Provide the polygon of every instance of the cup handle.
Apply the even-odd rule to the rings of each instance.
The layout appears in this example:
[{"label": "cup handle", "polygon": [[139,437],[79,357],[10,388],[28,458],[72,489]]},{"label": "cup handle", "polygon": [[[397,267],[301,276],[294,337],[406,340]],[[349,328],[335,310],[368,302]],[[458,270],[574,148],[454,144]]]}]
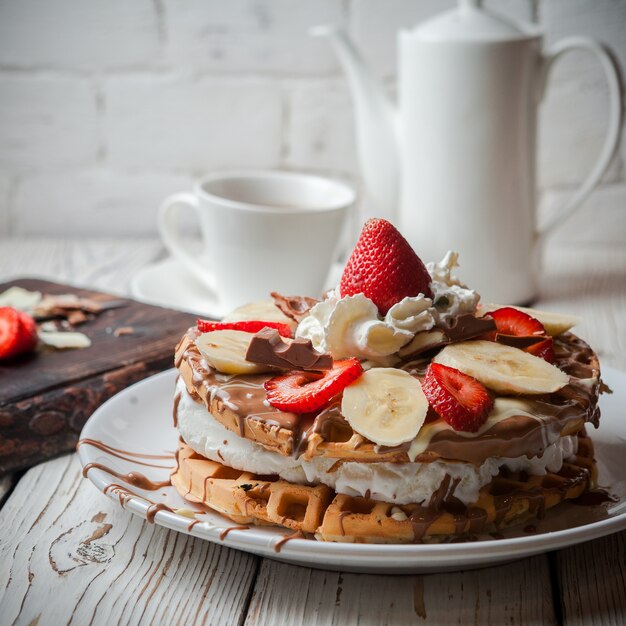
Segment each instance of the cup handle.
[{"label": "cup handle", "polygon": [[183,264],[190,273],[212,291],[216,293],[215,279],[213,275],[200,265],[195,257],[191,255],[181,237],[178,225],[178,216],[181,208],[192,208],[199,222],[200,218],[200,207],[198,199],[192,194],[183,192],[170,196],[160,205],[158,213],[158,229],[163,242],[170,253]]},{"label": "cup handle", "polygon": [[538,235],[543,238],[550,233],[553,229],[572,215],[597,185],[610,163],[620,141],[623,109],[623,98],[621,90],[621,75],[619,65],[611,51],[601,43],[585,37],[570,37],[562,40],[553,45],[546,53],[543,58],[543,73],[539,97],[543,97],[549,72],[555,61],[566,52],[573,50],[582,50],[596,56],[604,72],[608,86],[609,104],[608,126],[606,136],[599,156],[592,169],[576,190],[563,204],[552,219],[539,228]]}]

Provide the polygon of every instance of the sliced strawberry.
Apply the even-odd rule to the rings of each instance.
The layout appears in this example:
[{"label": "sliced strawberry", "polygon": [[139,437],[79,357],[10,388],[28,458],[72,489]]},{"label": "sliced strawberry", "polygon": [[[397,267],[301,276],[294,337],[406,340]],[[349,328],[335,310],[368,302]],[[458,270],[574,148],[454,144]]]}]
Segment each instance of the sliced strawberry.
[{"label": "sliced strawberry", "polygon": [[553,339],[550,337],[547,338],[524,349],[524,351],[543,359],[550,363],[554,363],[555,357],[553,343]]},{"label": "sliced strawberry", "polygon": [[12,307],[0,307],[0,359],[8,359],[23,353],[31,351],[35,346],[37,342],[37,337],[35,323],[32,317]]},{"label": "sliced strawberry", "polygon": [[484,386],[476,379],[455,369],[441,364],[431,363],[422,382],[423,391],[431,406],[444,421],[451,425],[454,430],[473,432],[477,431],[486,420],[489,413],[493,407],[493,400]]},{"label": "sliced strawberry", "polygon": [[237,330],[252,333],[256,333],[264,328],[269,328],[276,329],[281,336],[288,338],[292,336],[292,331],[288,324],[278,322],[266,321],[248,321],[226,322],[216,322],[198,319],[197,324],[199,332],[208,332],[218,330]]},{"label": "sliced strawberry", "polygon": [[362,293],[376,304],[381,315],[385,315],[392,306],[407,296],[416,296],[421,293],[428,297],[433,297],[430,288],[431,278],[426,268],[409,244],[391,223],[383,219],[370,219],[365,225],[344,270],[339,287],[341,296],[348,296]]},{"label": "sliced strawberry", "polygon": [[306,413],[318,410],[323,407],[335,396],[351,383],[360,377],[363,371],[361,364],[357,359],[352,358],[347,360],[335,361],[332,369],[323,374],[312,372],[293,372],[272,378],[265,382],[268,402],[273,406],[283,411],[298,413]]},{"label": "sliced strawberry", "polygon": [[497,328],[496,332],[503,335],[520,336],[545,336],[546,332],[544,326],[536,319],[527,314],[512,307],[504,307],[486,314],[494,319]]},{"label": "sliced strawberry", "polygon": [[494,333],[490,333],[483,338],[520,348],[524,351],[544,359],[550,363],[554,362],[553,340],[547,334],[545,328],[538,320],[523,312],[511,307],[503,307],[487,314],[494,319],[497,329]]}]

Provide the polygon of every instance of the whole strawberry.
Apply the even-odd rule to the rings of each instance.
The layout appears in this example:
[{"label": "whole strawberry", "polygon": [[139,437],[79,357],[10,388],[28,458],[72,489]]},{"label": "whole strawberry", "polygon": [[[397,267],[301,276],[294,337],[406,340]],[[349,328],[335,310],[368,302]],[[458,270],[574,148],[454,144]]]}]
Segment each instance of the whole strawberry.
[{"label": "whole strawberry", "polygon": [[12,307],[0,307],[0,360],[13,358],[21,354],[32,351],[37,346],[37,333],[35,321],[31,316],[23,312]]},{"label": "whole strawberry", "polygon": [[407,296],[416,296],[421,293],[428,297],[432,297],[430,286],[431,278],[425,266],[405,239],[391,223],[383,219],[375,218],[367,221],[362,231],[359,239],[345,267],[340,284],[340,295],[345,296],[362,293],[376,304],[381,315],[385,315],[392,306]]}]

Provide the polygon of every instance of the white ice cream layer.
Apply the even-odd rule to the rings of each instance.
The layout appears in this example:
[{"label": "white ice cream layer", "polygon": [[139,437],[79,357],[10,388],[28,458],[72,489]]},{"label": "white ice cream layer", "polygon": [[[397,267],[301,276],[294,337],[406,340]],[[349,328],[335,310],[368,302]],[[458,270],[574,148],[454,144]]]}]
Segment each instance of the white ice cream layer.
[{"label": "white ice cream layer", "polygon": [[276,474],[287,481],[297,483],[324,483],[340,493],[356,496],[365,496],[368,492],[372,498],[398,504],[418,503],[429,500],[448,473],[452,479],[461,479],[453,494],[465,504],[476,502],[480,488],[491,481],[503,464],[513,470],[523,470],[531,474],[545,474],[546,470],[557,471],[561,468],[563,460],[577,451],[577,437],[561,437],[558,441],[547,447],[541,457],[489,458],[479,467],[467,463],[438,461],[430,463],[395,463],[379,462],[371,463],[345,462],[333,471],[328,472],[337,460],[318,457],[309,460],[282,455],[268,450],[256,443],[243,438],[222,426],[206,409],[203,404],[195,402],[180,379],[176,390],[182,395],[178,407],[178,429],[185,442],[198,454],[237,469],[259,474]]}]

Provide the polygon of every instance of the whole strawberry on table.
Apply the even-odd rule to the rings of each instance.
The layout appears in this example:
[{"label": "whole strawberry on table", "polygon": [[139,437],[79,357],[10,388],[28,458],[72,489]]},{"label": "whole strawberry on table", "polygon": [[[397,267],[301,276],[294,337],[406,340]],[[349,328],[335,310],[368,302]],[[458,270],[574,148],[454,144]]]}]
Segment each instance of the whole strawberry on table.
[{"label": "whole strawberry on table", "polygon": [[14,358],[22,354],[30,352],[35,349],[38,340],[35,320],[28,314],[12,307],[5,306],[0,308],[0,360],[6,360]]}]

